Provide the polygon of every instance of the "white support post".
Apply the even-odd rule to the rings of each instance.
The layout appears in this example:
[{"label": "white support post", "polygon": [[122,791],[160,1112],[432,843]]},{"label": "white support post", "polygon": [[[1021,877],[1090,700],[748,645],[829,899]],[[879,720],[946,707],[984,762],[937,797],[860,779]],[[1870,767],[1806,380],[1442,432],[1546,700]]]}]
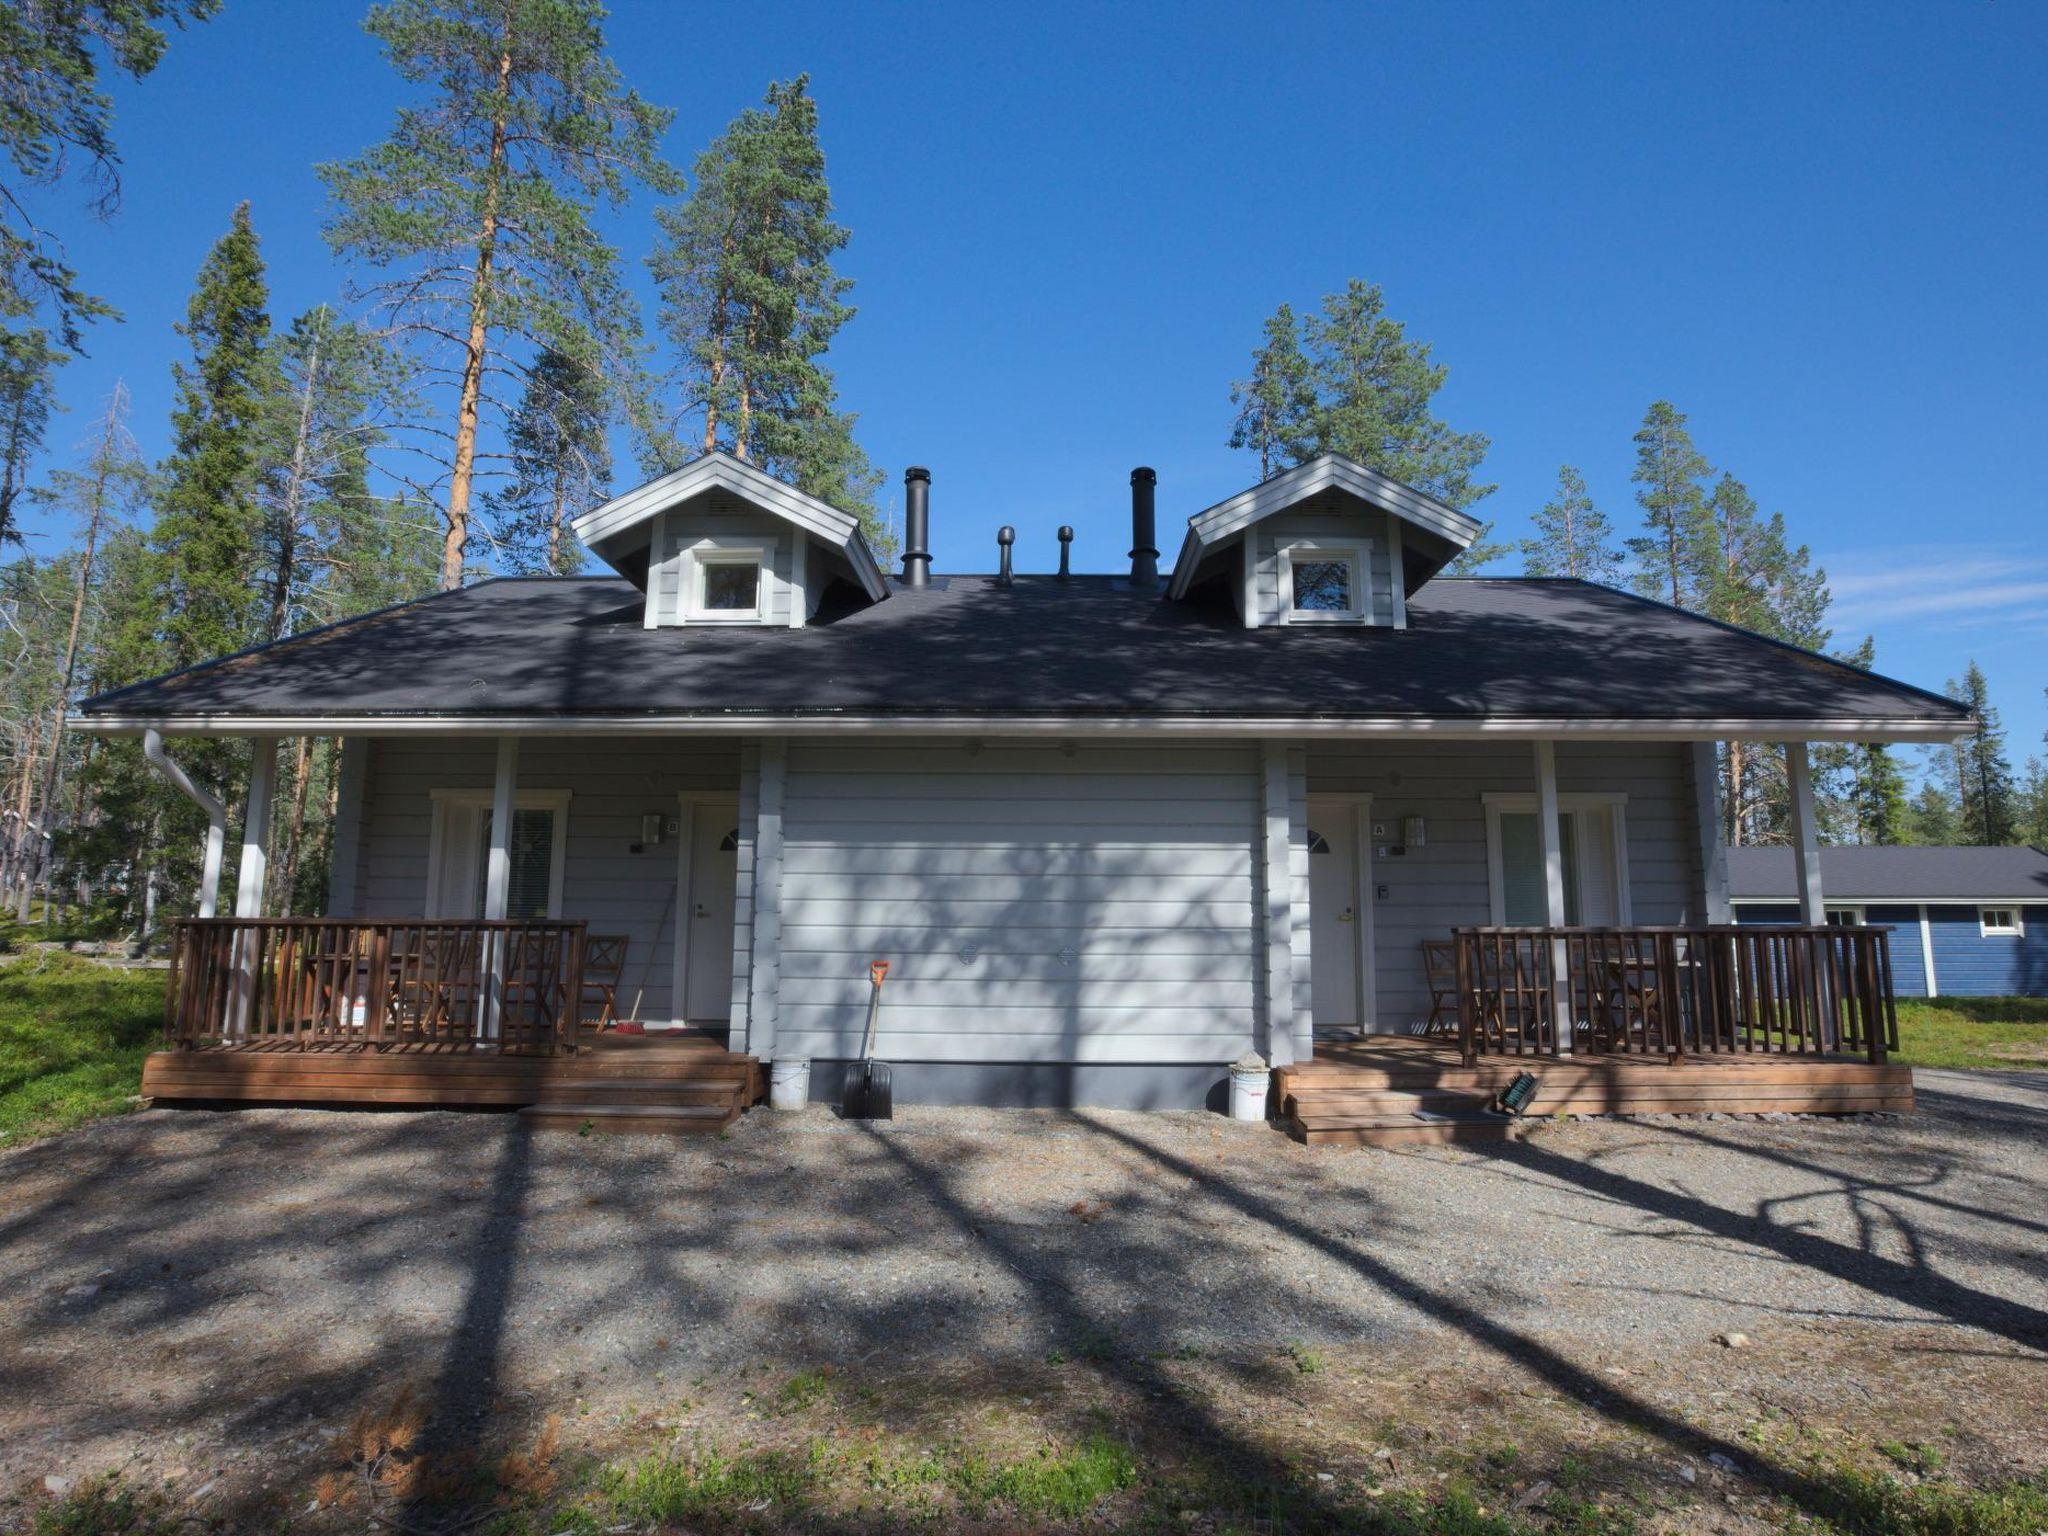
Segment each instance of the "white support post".
[{"label": "white support post", "polygon": [[[511,871],[511,849],[516,800],[519,738],[507,735],[498,739],[494,774],[491,833],[487,851],[483,917],[487,922],[501,922],[507,917]],[[485,978],[483,1017],[478,1021],[482,1038],[493,1041],[501,1037],[504,973],[508,952],[504,934],[490,933],[482,946]]]},{"label": "white support post", "polygon": [[1277,1068],[1294,1064],[1294,1012],[1293,939],[1289,778],[1286,745],[1277,741],[1267,741],[1262,754],[1262,802],[1263,934],[1265,953],[1266,1037],[1264,1042],[1268,1065]]},{"label": "white support post", "polygon": [[[261,736],[252,740],[252,759],[238,872],[235,913],[238,920],[263,917],[270,821],[275,792],[279,739]],[[234,998],[229,1030],[235,1037],[247,1036],[254,1003],[256,972],[262,946],[259,932],[237,930],[234,936]]]},{"label": "white support post", "polygon": [[[1543,860],[1546,927],[1564,928],[1567,920],[1563,859],[1554,742],[1540,739],[1533,744],[1537,789],[1537,813],[1540,853]],[[1558,1052],[1568,1052],[1572,1049],[1571,987],[1568,972],[1569,956],[1566,944],[1560,939],[1551,943],[1552,1002]]]},{"label": "white support post", "polygon": [[752,911],[753,973],[750,984],[751,1052],[764,1061],[774,1061],[777,1052],[784,832],[783,823],[787,776],[788,743],[786,738],[767,738],[760,744],[754,854],[754,899]]},{"label": "white support post", "polygon": [[1722,840],[1719,783],[1720,768],[1716,744],[1710,740],[1690,743],[1693,797],[1700,880],[1700,921],[1720,927],[1732,923],[1725,847]]},{"label": "white support post", "polygon": [[1822,926],[1826,920],[1815,811],[1807,746],[1804,742],[1790,742],[1785,745],[1797,890],[1801,922],[1808,926]]},{"label": "white support post", "polygon": [[270,824],[275,791],[279,740],[274,737],[258,737],[252,741],[252,761],[238,873],[235,917],[254,918],[263,916]]},{"label": "white support post", "polygon": [[519,742],[517,737],[506,736],[498,739],[493,792],[491,836],[487,856],[483,917],[488,921],[504,921],[508,911],[512,828],[515,811]]}]

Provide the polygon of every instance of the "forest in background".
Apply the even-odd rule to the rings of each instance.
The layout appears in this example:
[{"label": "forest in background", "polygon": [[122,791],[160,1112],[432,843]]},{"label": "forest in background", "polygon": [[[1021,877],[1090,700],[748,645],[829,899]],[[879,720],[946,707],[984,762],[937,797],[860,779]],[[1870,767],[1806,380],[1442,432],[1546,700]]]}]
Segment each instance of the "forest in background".
[{"label": "forest in background", "polygon": [[[48,442],[64,366],[120,320],[27,212],[37,195],[76,194],[101,218],[116,213],[122,185],[106,77],[147,78],[179,32],[213,17],[219,0],[70,0],[0,13],[0,443],[0,667],[0,889],[26,915],[40,893],[88,909],[99,928],[145,936],[191,901],[204,820],[144,764],[135,741],[85,738],[64,727],[79,698],[495,573],[574,574],[582,557],[566,523],[627,483],[723,448],[854,514],[886,545],[879,470],[865,456],[825,358],[854,307],[833,261],[851,236],[834,218],[817,109],[804,78],[774,82],[683,170],[662,158],[670,111],[635,94],[607,52],[594,0],[390,0],[365,19],[393,71],[391,133],[354,158],[309,168],[326,193],[336,293],[297,316],[272,313],[260,240],[246,204],[237,209],[196,275],[184,323],[168,455],[145,463],[117,386],[74,446]],[[1837,644],[1824,571],[1732,473],[1710,466],[1675,405],[1656,401],[1635,436],[1638,529],[1624,535],[1567,464],[1528,541],[1480,540],[1459,567],[1599,580],[1868,667],[1873,643]],[[1380,288],[1357,279],[1301,315],[1285,304],[1266,323],[1247,378],[1232,386],[1232,439],[1269,475],[1323,451],[1339,451],[1464,509],[1484,500],[1485,435],[1452,430],[1431,409],[1448,371],[1390,315]],[[1884,746],[1815,749],[1824,834],[1833,842],[2048,842],[2048,768],[2037,755],[2016,771],[1975,665],[1949,685],[1986,723],[1976,740],[1904,765]],[[285,744],[266,909],[311,914],[323,904],[339,743],[309,736]],[[1740,743],[1723,749],[1725,832],[1732,843],[1782,841],[1786,823],[1782,751]],[[653,323],[643,318],[596,218],[639,197],[653,200]],[[179,755],[238,814],[249,769],[246,746],[192,740]],[[45,559],[21,548],[20,513],[32,504],[69,525],[70,543]]]}]

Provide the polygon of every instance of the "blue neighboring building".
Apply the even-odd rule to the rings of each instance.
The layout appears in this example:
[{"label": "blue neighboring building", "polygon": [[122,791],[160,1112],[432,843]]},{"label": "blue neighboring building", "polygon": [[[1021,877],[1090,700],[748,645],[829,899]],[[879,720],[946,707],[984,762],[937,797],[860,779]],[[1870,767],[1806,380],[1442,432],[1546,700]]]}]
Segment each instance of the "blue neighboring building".
[{"label": "blue neighboring building", "polygon": [[[1890,925],[1894,989],[1899,996],[2048,996],[2048,853],[2031,847],[1887,847],[1847,846],[1820,849],[1821,882],[1829,922]],[[1798,921],[1793,850],[1783,847],[1740,847],[1727,849],[1730,902],[1738,924]]]}]

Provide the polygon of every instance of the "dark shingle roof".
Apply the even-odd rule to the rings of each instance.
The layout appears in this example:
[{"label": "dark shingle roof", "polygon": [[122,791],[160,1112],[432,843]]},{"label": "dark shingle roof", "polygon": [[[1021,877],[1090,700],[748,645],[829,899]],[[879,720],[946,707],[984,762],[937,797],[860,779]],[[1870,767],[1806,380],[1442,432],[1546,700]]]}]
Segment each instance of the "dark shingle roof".
[{"label": "dark shingle roof", "polygon": [[1625,720],[1967,720],[1960,707],[1933,694],[1610,589],[1568,580],[1437,580],[1408,600],[1409,628],[1246,628],[1214,592],[1173,603],[1109,577],[1029,576],[1005,591],[987,576],[958,576],[863,607],[835,587],[817,621],[803,628],[642,628],[642,596],[622,579],[503,579],[420,601],[92,699],[87,716],[719,716],[872,713],[943,717],[1177,715],[1252,717]]},{"label": "dark shingle roof", "polygon": [[[2048,853],[2026,846],[1968,847],[1886,847],[1850,846],[1822,848],[1820,858],[1822,888],[1827,898],[1845,900],[1883,899],[1917,900],[1989,898],[2048,902]],[[1794,899],[1796,888],[1792,850],[1780,847],[1740,847],[1727,850],[1730,893],[1734,900]]]}]

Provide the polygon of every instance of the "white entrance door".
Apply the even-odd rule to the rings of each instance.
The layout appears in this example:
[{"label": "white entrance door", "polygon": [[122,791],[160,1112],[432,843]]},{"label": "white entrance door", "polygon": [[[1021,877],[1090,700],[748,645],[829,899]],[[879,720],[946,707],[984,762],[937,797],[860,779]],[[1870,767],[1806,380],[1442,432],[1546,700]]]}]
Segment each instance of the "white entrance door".
[{"label": "white entrance door", "polygon": [[691,806],[682,907],[684,940],[679,947],[683,970],[683,1018],[692,1023],[726,1022],[730,1019],[733,979],[734,912],[737,858],[737,808],[729,802],[697,802]]},{"label": "white entrance door", "polygon": [[1309,845],[1313,1024],[1318,1027],[1360,1026],[1367,1023],[1367,974],[1370,913],[1362,906],[1359,859],[1361,803],[1311,797],[1309,804]]}]

